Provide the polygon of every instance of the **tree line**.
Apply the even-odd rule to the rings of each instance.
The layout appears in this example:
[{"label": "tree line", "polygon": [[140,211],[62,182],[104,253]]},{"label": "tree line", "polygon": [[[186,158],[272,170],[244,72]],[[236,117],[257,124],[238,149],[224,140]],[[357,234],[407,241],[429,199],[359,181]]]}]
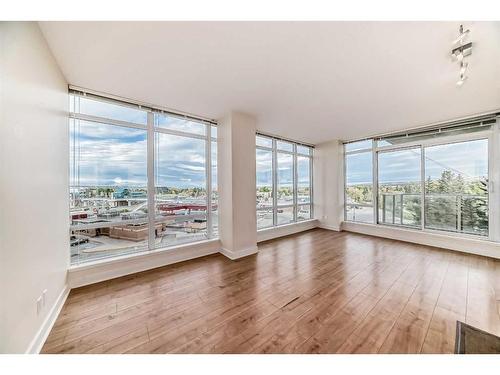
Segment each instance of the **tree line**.
[{"label": "tree line", "polygon": [[[439,178],[432,179],[429,175],[425,182],[426,203],[425,222],[427,228],[455,231],[474,234],[486,235],[488,231],[488,181],[486,177],[471,179],[465,179],[460,173],[456,173],[450,170],[443,170]],[[379,190],[380,198],[379,207],[382,218],[382,195],[394,194],[398,195],[404,194],[401,198],[397,196],[394,200],[386,197],[385,207],[386,211],[386,221],[389,214],[392,223],[392,214],[394,209],[397,224],[421,226],[421,182],[408,182],[406,183],[397,183],[379,184]],[[346,187],[347,202],[373,206],[372,184],[359,184]]]}]

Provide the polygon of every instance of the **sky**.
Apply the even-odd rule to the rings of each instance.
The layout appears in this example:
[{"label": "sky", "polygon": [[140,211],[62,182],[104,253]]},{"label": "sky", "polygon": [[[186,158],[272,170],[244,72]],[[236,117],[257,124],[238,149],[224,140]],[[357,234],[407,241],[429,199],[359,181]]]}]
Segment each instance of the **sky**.
[{"label": "sky", "polygon": [[[147,130],[137,129],[85,121],[71,120],[71,141],[78,140],[79,150],[75,162],[79,166],[79,186],[126,186],[147,187]],[[206,182],[205,167],[205,140],[173,135],[156,132],[155,139],[155,186],[162,186],[186,188],[195,187],[205,187]],[[114,105],[105,104],[80,98],[80,112],[144,125],[147,120],[141,111]],[[156,126],[202,135],[205,131],[205,125],[191,121],[156,114],[155,120]],[[257,186],[270,185],[272,168],[271,163],[271,152],[257,150]],[[278,185],[284,187],[291,187],[293,183],[293,158],[290,154],[278,153]],[[309,186],[309,159],[298,155],[298,186]],[[212,186],[217,188],[217,173],[216,167],[217,155],[217,143],[212,141]],[[71,168],[73,171],[73,148],[70,149]],[[217,136],[215,127],[212,128],[212,136]],[[72,177],[72,187],[78,184]]]},{"label": "sky", "polygon": [[[147,186],[147,130],[136,129],[84,121],[79,121],[79,128],[72,126],[70,132],[72,142],[76,137],[79,141],[79,159],[75,161],[79,166],[80,176],[80,186]],[[156,133],[155,145],[156,149],[156,186],[164,186],[185,188],[194,187],[205,187],[206,182],[205,167],[205,141],[200,139]],[[437,179],[445,169],[462,174],[465,179],[472,179],[487,176],[488,162],[487,140],[478,140],[430,147],[425,147],[425,168],[426,178]],[[379,183],[420,182],[420,148],[379,153]],[[138,109],[71,96],[70,109],[77,109],[82,113],[145,125],[147,124],[147,112]],[[348,155],[346,159],[347,185],[372,183],[372,153],[366,153]],[[155,126],[203,135],[206,129],[204,124],[176,117],[156,114],[155,119]],[[270,185],[272,180],[271,152],[258,149],[256,154],[257,166],[257,186]],[[293,159],[289,154],[278,153],[278,186],[289,187],[293,185]],[[298,184],[307,186],[309,182],[308,158],[298,156]],[[216,168],[213,168],[213,180],[216,187]],[[216,163],[216,152],[212,152],[212,162]],[[216,148],[216,143],[212,141],[212,149]],[[74,155],[71,149],[70,155],[72,159]]]},{"label": "sky", "polygon": [[[272,151],[268,150],[256,149],[256,185],[259,187],[272,185]],[[293,184],[293,155],[277,152],[278,176],[278,183],[279,187],[291,187]],[[309,166],[309,158],[304,156],[297,156],[297,161],[298,187],[305,187],[309,186],[310,177]]]},{"label": "sky", "polygon": [[[137,129],[85,121],[71,121],[70,134],[72,145],[75,138],[78,139],[79,151],[76,155],[77,159],[73,160],[73,146],[70,151],[70,159],[71,176],[73,176],[73,162],[79,165],[80,176],[79,186],[126,186],[147,187],[147,130]],[[155,139],[156,157],[155,169],[156,173],[156,186],[162,186],[186,188],[195,187],[205,187],[206,179],[205,140],[160,133],[156,133]],[[69,108],[78,108],[82,113],[145,125],[148,121],[146,112],[131,108],[79,98]],[[206,125],[192,121],[168,116],[156,115],[156,126],[199,134],[204,134]],[[212,142],[212,162],[216,164],[216,142]],[[217,174],[214,166],[212,179],[216,187]],[[78,184],[72,177],[72,185]]]},{"label": "sky", "polygon": [[[477,140],[473,141],[463,142],[435,146],[425,147],[425,178],[438,179],[444,170],[450,170],[456,174],[460,173],[466,179],[474,179],[483,178],[488,175],[488,145],[487,140]],[[419,182],[421,173],[420,166],[420,148],[390,152],[379,152],[378,157],[379,183]],[[346,155],[346,173],[348,185],[372,183],[372,152]]]}]

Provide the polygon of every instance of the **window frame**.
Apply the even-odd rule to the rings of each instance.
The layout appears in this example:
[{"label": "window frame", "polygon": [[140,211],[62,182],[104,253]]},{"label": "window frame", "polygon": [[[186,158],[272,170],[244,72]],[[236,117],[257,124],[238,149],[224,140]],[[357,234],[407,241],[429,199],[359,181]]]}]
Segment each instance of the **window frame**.
[{"label": "window frame", "polygon": [[[497,240],[497,234],[493,230],[492,221],[497,212],[499,212],[497,208],[494,207],[494,202],[492,202],[492,197],[498,194],[491,189],[493,185],[492,181],[493,171],[492,165],[493,163],[491,158],[494,139],[494,129],[474,133],[474,137],[468,137],[467,139],[463,139],[462,135],[455,137],[446,142],[437,143],[435,142],[431,142],[422,145],[422,198],[422,231],[433,233],[445,233],[455,235],[459,235],[465,238],[483,239],[492,240]],[[488,179],[488,192],[487,196],[488,200],[488,235],[486,236],[476,234],[450,231],[428,228],[426,228],[425,224],[425,155],[426,147],[449,145],[459,143],[477,141],[480,140],[488,140],[488,157],[487,161]],[[495,214],[492,213],[494,209]],[[493,126],[496,127],[497,123]]]},{"label": "window frame", "polygon": [[[377,168],[377,163],[374,158],[376,156],[373,150],[374,141],[372,139],[372,148],[363,149],[351,151],[345,151],[345,145],[343,145],[343,172],[344,182],[343,186],[344,188],[343,192],[344,202],[344,220],[353,223],[373,224],[377,222],[377,216],[375,211],[376,207],[375,200],[375,186],[376,186],[378,192],[378,184],[376,185],[375,184],[375,180],[373,176],[376,174],[375,168]],[[346,163],[347,156],[352,155],[369,153],[369,151],[372,155],[372,198],[373,204],[372,211],[373,209],[372,218],[372,222],[370,223],[365,222],[361,221],[349,220],[347,218],[347,206],[351,206],[347,202],[347,193],[346,195],[347,187],[347,161]]]},{"label": "window frame", "polygon": [[[357,223],[372,224],[377,224],[377,215],[376,210],[378,209],[375,201],[377,200],[375,194],[376,190],[378,193],[378,184],[379,183],[375,184],[375,177],[376,169],[378,164],[375,159],[376,155],[374,149],[375,142],[376,141],[372,140],[372,148],[359,149],[352,151],[346,151],[345,143],[343,146],[343,191],[344,221]],[[373,212],[372,222],[368,223],[359,221],[349,220],[347,218],[347,196],[346,192],[347,188],[347,168],[346,157],[350,155],[363,154],[370,152],[372,153],[372,190]]]},{"label": "window frame", "polygon": [[[425,215],[424,206],[423,199],[424,201],[425,176],[425,172],[423,164],[425,157],[423,149],[425,147],[422,145],[406,145],[391,149],[376,150],[376,159],[377,169],[376,173],[377,185],[376,198],[374,201],[374,205],[376,208],[376,219],[375,224],[380,225],[409,229],[419,230],[423,230],[424,224],[423,220]],[[406,150],[420,150],[420,185],[421,215],[420,219],[421,225],[408,225],[383,222],[380,221],[379,202],[379,159],[379,155],[384,153],[397,152]]]},{"label": "window frame", "polygon": [[[500,192],[493,189],[498,186],[499,174],[494,171],[500,167],[500,133],[498,117],[496,122],[492,124],[491,128],[475,132],[439,137],[432,139],[413,141],[398,145],[377,146],[376,140],[372,138],[372,148],[363,149],[352,151],[346,151],[345,144],[343,146],[343,183],[344,189],[343,193],[344,199],[344,221],[351,223],[396,228],[426,233],[457,236],[464,238],[479,240],[500,241],[500,218],[496,219],[500,212]],[[426,228],[425,223],[425,151],[426,147],[481,140],[488,140],[488,236]],[[381,152],[402,150],[420,147],[421,153],[420,169],[421,175],[421,222],[419,226],[393,225],[389,223],[379,223],[378,174],[378,156]],[[374,218],[373,223],[364,223],[347,219],[347,213],[346,192],[347,184],[346,155],[372,151],[372,189],[376,197],[374,201]]]},{"label": "window frame", "polygon": [[[171,248],[186,244],[192,244],[203,241],[217,239],[219,231],[214,235],[212,208],[213,198],[212,173],[213,169],[212,160],[212,142],[217,142],[217,137],[212,137],[212,128],[218,126],[217,122],[203,119],[199,119],[139,105],[108,97],[90,94],[93,100],[146,111],[148,122],[144,125],[136,123],[79,113],[77,106],[77,98],[86,96],[86,93],[69,89],[68,95],[69,100],[74,102],[69,106],[73,111],[68,113],[69,121],[67,126],[71,127],[71,121],[83,121],[127,128],[145,130],[146,134],[147,150],[146,158],[147,168],[147,201],[148,213],[147,218],[148,232],[146,245],[133,251],[127,251],[114,255],[105,256],[83,261],[79,259],[71,263],[72,266],[90,263],[95,261],[112,260],[124,256]],[[156,210],[155,196],[156,192],[155,167],[155,133],[165,134],[203,140],[205,145],[205,180],[206,202],[206,216],[207,226],[205,238],[191,241],[163,246],[155,246],[155,232]],[[191,133],[156,126],[156,115],[184,117],[192,121],[196,121],[205,126],[204,134]],[[105,228],[129,224],[144,223],[144,219],[134,219],[92,224],[73,224],[69,216],[69,239],[73,231],[79,230]],[[73,176],[69,175],[69,188],[72,189]],[[68,202],[70,214],[71,198]],[[192,215],[186,215],[185,219],[189,219]],[[68,156],[71,157],[71,149]],[[124,246],[124,250],[129,248]]]},{"label": "window frame", "polygon": [[[308,145],[259,133],[255,137],[263,137],[272,140],[272,147],[268,147],[257,145],[257,141],[255,146],[256,150],[272,151],[272,173],[273,195],[273,204],[269,207],[256,207],[256,216],[258,211],[264,211],[272,209],[273,215],[273,225],[256,229],[259,231],[280,227],[286,225],[301,223],[314,218],[313,185],[313,160],[314,148],[312,145]],[[292,155],[293,197],[293,204],[278,205],[278,153]],[[298,156],[308,158],[309,162],[309,204],[298,204]],[[293,220],[289,223],[278,225],[278,209],[288,208],[293,207]],[[310,206],[310,219],[298,220],[298,206]],[[277,141],[287,142],[292,144],[292,151],[285,151],[277,148]],[[297,145],[308,147],[310,151],[309,154],[301,153],[297,153]]]},{"label": "window frame", "polygon": [[[267,210],[270,208],[274,210],[275,206],[275,198],[276,186],[275,175],[274,171],[276,170],[275,165],[275,160],[273,148],[270,148],[262,146],[256,146],[256,151],[259,150],[269,152],[271,152],[271,174],[272,198],[273,202],[270,206],[264,207],[257,207],[257,203],[256,206],[256,210]],[[273,222],[274,224],[274,219]]]}]

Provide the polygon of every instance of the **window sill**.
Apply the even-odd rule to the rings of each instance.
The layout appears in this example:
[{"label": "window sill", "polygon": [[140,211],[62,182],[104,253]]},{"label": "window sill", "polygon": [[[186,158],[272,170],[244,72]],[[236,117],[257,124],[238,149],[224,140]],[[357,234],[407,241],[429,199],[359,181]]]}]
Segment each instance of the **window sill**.
[{"label": "window sill", "polygon": [[261,242],[288,235],[311,229],[315,228],[319,225],[317,219],[310,219],[294,223],[286,224],[274,227],[264,228],[257,230],[257,242]]},{"label": "window sill", "polygon": [[70,266],[68,270],[68,283],[71,288],[78,287],[130,274],[164,266],[170,264],[220,252],[221,247],[219,238],[212,239],[184,244],[175,246],[123,255],[118,257],[106,258],[86,263]]},{"label": "window sill", "polygon": [[484,238],[477,238],[476,236],[455,234],[441,233],[433,231],[403,228],[374,224],[343,221],[341,225],[341,229],[347,231],[375,236],[436,247],[495,258],[500,259],[500,243],[494,242]]}]

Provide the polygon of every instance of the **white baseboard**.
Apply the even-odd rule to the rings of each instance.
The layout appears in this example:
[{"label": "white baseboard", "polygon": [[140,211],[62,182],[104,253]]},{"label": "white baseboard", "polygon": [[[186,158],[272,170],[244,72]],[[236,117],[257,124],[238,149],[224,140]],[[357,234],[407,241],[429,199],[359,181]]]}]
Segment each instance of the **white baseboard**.
[{"label": "white baseboard", "polygon": [[36,334],[25,353],[27,354],[39,354],[56,320],[59,315],[70,292],[70,288],[66,285],[57,298],[54,304],[50,310],[42,325],[39,330]]},{"label": "white baseboard", "polygon": [[357,233],[409,242],[452,250],[500,259],[500,243],[457,235],[455,236],[446,234],[426,232],[415,230],[401,228],[397,228],[380,225],[349,222],[342,222],[342,230]]},{"label": "white baseboard", "polygon": [[341,230],[340,227],[341,226],[336,226],[324,224],[322,224],[321,223],[317,226],[320,228],[335,231],[339,232]]},{"label": "white baseboard", "polygon": [[315,219],[310,220],[274,227],[266,229],[259,230],[257,233],[257,242],[261,242],[293,234],[312,229],[318,227],[318,221]]},{"label": "white baseboard", "polygon": [[251,246],[251,247],[237,251],[234,251],[223,248],[220,249],[220,253],[228,258],[232,260],[234,260],[258,253],[258,247],[256,246]]},{"label": "white baseboard", "polygon": [[70,267],[68,274],[68,283],[71,288],[74,288],[99,282],[167,265],[217,253],[219,252],[221,247],[218,239],[187,244],[165,249],[154,250],[141,253],[128,255],[123,257],[106,260]]}]

